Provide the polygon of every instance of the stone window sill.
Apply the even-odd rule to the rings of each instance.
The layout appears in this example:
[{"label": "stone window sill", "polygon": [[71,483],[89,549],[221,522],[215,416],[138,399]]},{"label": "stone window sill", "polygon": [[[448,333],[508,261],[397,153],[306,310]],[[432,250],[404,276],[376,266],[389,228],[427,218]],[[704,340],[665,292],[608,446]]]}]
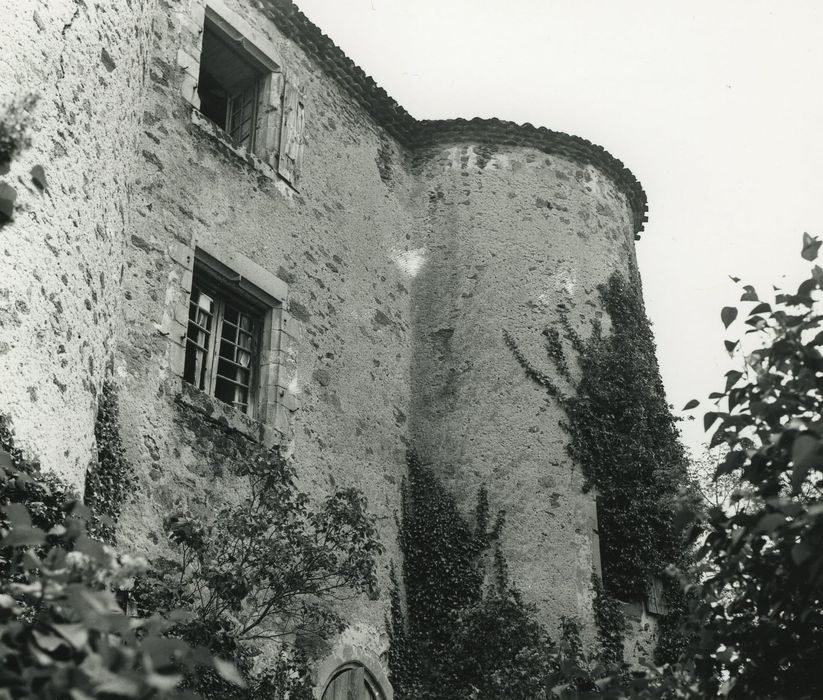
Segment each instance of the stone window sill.
[{"label": "stone window sill", "polygon": [[183,382],[181,390],[175,397],[176,402],[202,415],[207,419],[227,430],[239,433],[251,440],[261,444],[268,448],[280,446],[283,442],[284,438],[283,434],[272,426],[250,417],[231,406],[210,396],[187,382]]},{"label": "stone window sill", "polygon": [[217,144],[221,151],[240,161],[246,166],[254,170],[275,183],[278,189],[290,195],[296,191],[289,183],[279,176],[271,165],[244,147],[238,146],[231,139],[226,132],[206,117],[198,109],[193,108],[191,114],[191,122],[196,128]]}]

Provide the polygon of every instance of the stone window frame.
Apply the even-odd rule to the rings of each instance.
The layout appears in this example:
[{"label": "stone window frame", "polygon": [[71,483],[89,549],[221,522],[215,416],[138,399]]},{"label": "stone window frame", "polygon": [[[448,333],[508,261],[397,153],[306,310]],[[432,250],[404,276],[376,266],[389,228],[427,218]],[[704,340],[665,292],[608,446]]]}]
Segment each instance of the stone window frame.
[{"label": "stone window frame", "polygon": [[[283,62],[271,40],[219,0],[208,0],[207,4],[196,4],[188,17],[184,18],[183,24],[194,38],[178,50],[177,63],[183,74],[181,89],[182,96],[192,107],[191,119],[194,125],[220,143],[222,147],[274,181],[283,180],[296,191],[301,169],[304,139],[303,134],[305,122],[303,94],[296,76],[284,73]],[[253,150],[237,146],[225,131],[200,112],[200,100],[198,86],[204,29],[207,20],[229,42],[236,44],[265,75],[260,92]]]},{"label": "stone window frame", "polygon": [[[172,259],[184,268],[180,277],[179,293],[173,295],[172,309],[165,322],[171,343],[169,365],[169,372],[179,380],[181,389],[177,398],[182,403],[269,447],[285,445],[293,440],[295,412],[300,408],[300,402],[293,388],[293,380],[296,376],[299,322],[288,313],[288,284],[239,252],[215,248],[207,242],[194,240],[187,246],[176,244],[171,252]],[[258,308],[263,307],[260,350],[256,354],[255,407],[254,414],[250,415],[189,384],[184,378],[190,295],[194,281],[195,263],[208,270],[209,276],[221,278],[235,289],[234,297],[249,299]]]}]

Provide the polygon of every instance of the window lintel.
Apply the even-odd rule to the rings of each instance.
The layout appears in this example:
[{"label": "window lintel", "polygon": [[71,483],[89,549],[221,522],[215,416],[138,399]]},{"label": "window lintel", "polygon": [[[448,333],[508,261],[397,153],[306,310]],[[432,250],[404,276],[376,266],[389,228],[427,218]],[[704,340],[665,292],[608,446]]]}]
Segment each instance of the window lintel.
[{"label": "window lintel", "polygon": [[239,290],[245,297],[265,308],[278,308],[285,304],[288,289],[287,284],[248,258],[239,253],[227,251],[218,251],[210,246],[198,243],[195,253],[195,262],[220,281]]}]

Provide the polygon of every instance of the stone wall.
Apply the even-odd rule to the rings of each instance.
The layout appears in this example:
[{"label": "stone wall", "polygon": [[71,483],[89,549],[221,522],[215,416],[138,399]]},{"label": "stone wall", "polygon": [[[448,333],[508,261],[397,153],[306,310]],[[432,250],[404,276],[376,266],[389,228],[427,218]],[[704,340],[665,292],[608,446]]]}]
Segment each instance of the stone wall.
[{"label": "stone wall", "polygon": [[[288,424],[278,425],[284,448],[297,463],[302,488],[320,499],[336,487],[360,487],[380,519],[388,557],[398,560],[394,519],[405,462],[410,356],[410,298],[408,274],[394,260],[409,247],[413,223],[406,203],[409,176],[403,171],[400,148],[270,23],[240,2],[227,3],[230,10],[253,26],[263,47],[278,55],[288,76],[298,79],[304,94],[306,121],[302,176],[295,190],[258,164],[237,155],[220,137],[197,120],[183,94],[186,74],[177,63],[179,51],[196,52],[194,28],[202,21],[202,4],[174,3],[169,21],[156,22],[149,74],[151,90],[145,106],[145,132],[134,167],[139,172],[123,288],[124,327],[117,352],[116,379],[121,391],[121,415],[129,456],[139,472],[139,492],[123,515],[120,537],[147,551],[155,545],[163,516],[172,506],[206,509],[232,489],[230,461],[242,457],[237,445],[226,443],[227,452],[209,447],[202,419],[180,393],[181,380],[175,370],[176,330],[184,327],[171,321],[188,302],[186,251],[197,245],[241,254],[287,284],[293,362],[286,383],[298,406]],[[381,637],[385,599],[372,604],[363,600],[351,613],[373,636],[357,643],[380,654],[386,649]]]},{"label": "stone wall", "polygon": [[[599,568],[594,495],[582,493],[583,474],[568,460],[568,436],[559,424],[565,414],[523,371],[502,338],[507,330],[535,367],[553,376],[566,393],[574,389],[558,375],[547,355],[542,331],[548,326],[558,326],[561,306],[584,339],[590,332],[593,318],[609,323],[601,308],[597,287],[615,271],[626,273],[633,255],[631,212],[622,193],[596,169],[528,148],[491,146],[462,143],[429,150],[419,172],[425,206],[415,239],[426,262],[414,283],[414,335],[412,437],[423,461],[433,464],[468,512],[482,483],[488,486],[492,511],[501,507],[508,514],[502,542],[513,579],[523,588],[527,600],[536,603],[550,629],[555,629],[561,615],[580,614],[589,640],[593,631],[591,573]],[[567,343],[566,353],[574,373],[574,352]]]},{"label": "stone wall", "polygon": [[[1,409],[12,416],[20,446],[82,491],[84,475],[94,450],[93,428],[97,393],[114,348],[113,338],[118,317],[123,248],[132,220],[133,155],[140,130],[147,48],[155,4],[152,0],[113,0],[93,1],[6,2],[0,29],[0,105],[31,92],[39,98],[26,117],[32,144],[11,164],[11,171],[0,178],[17,191],[15,221],[0,233],[0,376],[3,380]],[[47,188],[43,191],[33,182],[30,172],[35,165],[43,166]]]},{"label": "stone wall", "polygon": [[[1,411],[11,415],[22,446],[80,488],[93,451],[96,399],[103,376],[111,372],[119,394],[123,439],[139,484],[119,523],[119,539],[137,552],[157,552],[163,515],[180,507],[204,512],[240,493],[232,468],[259,443],[278,443],[297,465],[302,488],[320,499],[337,487],[360,487],[379,519],[386,552],[380,567],[382,595],[378,601],[357,600],[343,610],[353,624],[334,644],[377,660],[386,649],[387,566],[400,561],[395,520],[409,446],[434,466],[467,512],[481,483],[489,487],[491,507],[508,511],[503,546],[513,578],[552,629],[562,613],[582,616],[588,640],[593,637],[590,573],[599,567],[593,495],[582,493],[582,475],[568,459],[560,409],[525,375],[502,339],[507,329],[535,365],[552,373],[540,331],[558,321],[561,304],[584,338],[597,318],[607,326],[596,286],[633,263],[633,235],[643,212],[633,211],[615,177],[587,161],[600,156],[596,146],[562,135],[538,135],[572,150],[512,144],[508,125],[495,123],[502,143],[432,136],[419,146],[378,124],[356,90],[329,76],[328,49],[322,63],[279,27],[283,3],[211,1],[302,89],[306,117],[300,180],[286,183],[266,159],[248,155],[196,111],[195,85],[205,11],[205,0],[58,1],[17,6],[0,28],[0,73],[14,78],[0,84],[4,98],[33,88],[42,95],[31,116],[32,145],[2,178],[20,193],[14,224],[2,227],[0,291],[0,376],[4,377]],[[214,251],[282,289],[279,345],[271,349],[276,407],[261,423],[183,385],[181,364],[195,249]],[[42,193],[28,174],[34,164],[44,165],[49,188]],[[412,120],[398,107],[398,124]]]}]

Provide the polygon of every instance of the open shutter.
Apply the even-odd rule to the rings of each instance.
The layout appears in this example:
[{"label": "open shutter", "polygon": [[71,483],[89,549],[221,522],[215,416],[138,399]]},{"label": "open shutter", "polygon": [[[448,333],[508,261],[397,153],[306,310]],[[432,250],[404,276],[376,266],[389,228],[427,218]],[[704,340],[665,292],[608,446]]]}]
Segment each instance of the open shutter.
[{"label": "open shutter", "polygon": [[663,615],[667,614],[667,609],[664,596],[663,585],[661,578],[657,576],[652,576],[649,581],[647,596],[647,608],[650,614]]},{"label": "open shutter", "polygon": [[255,153],[275,169],[277,168],[277,158],[282,120],[281,112],[283,87],[283,73],[268,73],[264,79],[260,94],[260,103],[258,121],[258,138],[255,143]]},{"label": "open shutter", "polygon": [[283,101],[283,117],[281,133],[281,144],[278,162],[278,173],[291,184],[295,185],[300,173],[303,143],[304,115],[304,108],[302,95],[298,86],[295,82],[286,80]]}]

